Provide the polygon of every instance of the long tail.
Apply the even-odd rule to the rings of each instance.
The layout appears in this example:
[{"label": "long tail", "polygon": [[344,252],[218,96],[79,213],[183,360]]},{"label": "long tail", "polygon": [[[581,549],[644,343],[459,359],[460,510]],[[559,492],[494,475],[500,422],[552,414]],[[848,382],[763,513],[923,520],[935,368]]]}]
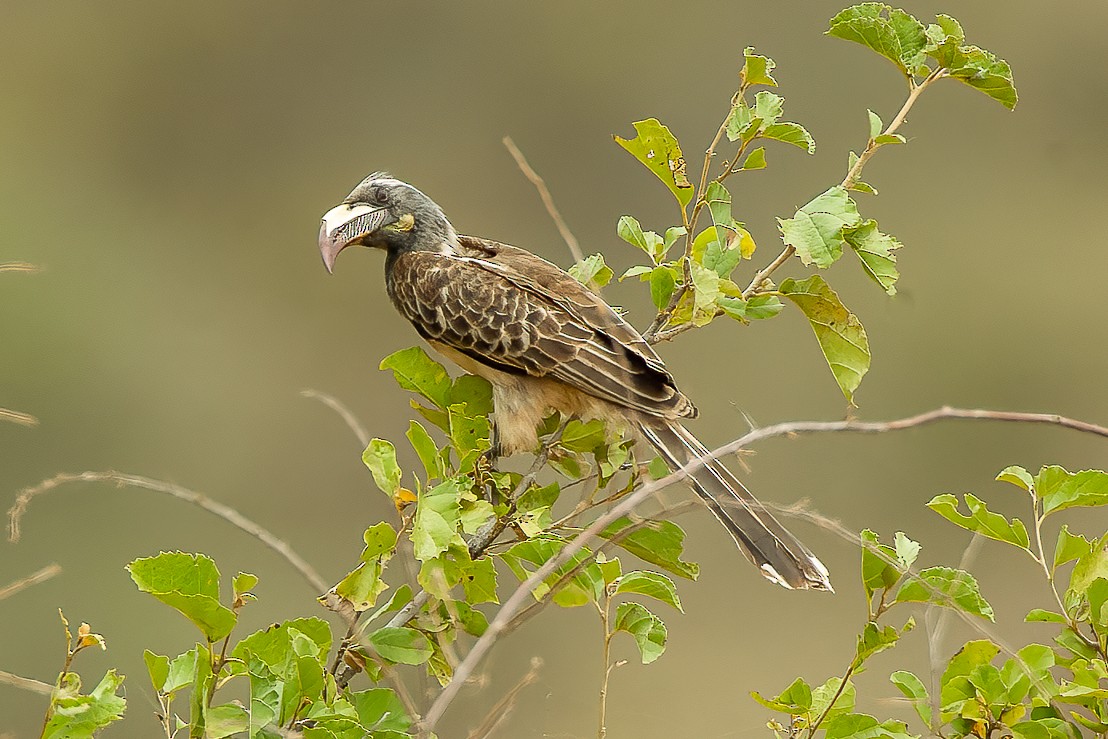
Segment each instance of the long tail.
[{"label": "long tail", "polygon": [[[833,591],[827,568],[794,536],[781,525],[771,514],[719,460],[711,460],[689,475],[691,486],[713,514],[727,530],[743,552],[759,569],[766,578],[789,589],[809,589]],[[677,422],[655,424],[640,423],[639,428],[644,437],[652,444],[670,467],[675,470],[696,459],[704,456],[709,452],[690,432]]]}]

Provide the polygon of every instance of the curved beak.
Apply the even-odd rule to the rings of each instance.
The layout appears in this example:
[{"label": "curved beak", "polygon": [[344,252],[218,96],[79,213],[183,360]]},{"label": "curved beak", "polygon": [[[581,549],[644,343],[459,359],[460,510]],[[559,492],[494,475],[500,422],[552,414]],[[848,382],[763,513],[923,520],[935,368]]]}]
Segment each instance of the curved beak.
[{"label": "curved beak", "polygon": [[349,245],[355,244],[381,227],[389,217],[386,209],[362,204],[348,204],[344,203],[328,211],[322,218],[319,236],[319,246],[324,264],[328,272],[332,273],[335,260],[340,252]]}]

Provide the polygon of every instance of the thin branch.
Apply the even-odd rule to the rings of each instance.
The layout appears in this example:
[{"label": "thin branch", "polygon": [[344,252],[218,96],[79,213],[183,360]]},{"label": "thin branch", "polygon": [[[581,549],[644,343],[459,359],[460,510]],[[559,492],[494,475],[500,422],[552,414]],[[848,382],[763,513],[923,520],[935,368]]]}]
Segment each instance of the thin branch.
[{"label": "thin branch", "polygon": [[223,519],[234,526],[257,539],[292,565],[317,593],[327,592],[328,585],[316,571],[284,541],[230,507],[215,501],[202,494],[165,481],[114,471],[87,471],[80,473],[62,473],[20,491],[15,502],[8,511],[9,525],[9,542],[16,543],[21,536],[20,522],[32,499],[63,485],[75,482],[110,482],[120,486],[131,486],[166,494],[197,506]]},{"label": "thin branch", "polygon": [[362,450],[369,446],[370,438],[364,427],[357,418],[343,403],[333,396],[323,392],[309,388],[301,391],[301,396],[317,400],[323,403],[337,413],[352,431],[360,443]]},{"label": "thin branch", "polygon": [[41,271],[41,268],[34,264],[23,262],[8,262],[6,263],[0,263],[0,273],[9,272],[34,273]]},{"label": "thin branch", "polygon": [[24,426],[33,427],[38,425],[39,421],[36,417],[29,414],[0,407],[0,420],[6,420]]},{"label": "thin branch", "polygon": [[510,716],[518,701],[519,694],[525,689],[537,681],[539,672],[544,663],[539,657],[532,657],[531,662],[531,668],[516,685],[495,704],[478,726],[467,735],[467,739],[486,739],[505,723]]},{"label": "thin branch", "polygon": [[0,600],[3,600],[26,588],[40,583],[50,579],[56,576],[62,572],[61,566],[55,563],[53,563],[45,567],[26,577],[16,581],[0,589]]},{"label": "thin branch", "polygon": [[53,686],[37,680],[23,677],[1,670],[0,671],[0,684],[6,684],[32,692],[44,695],[51,695],[53,690]]},{"label": "thin branch", "polygon": [[552,197],[543,180],[529,164],[510,136],[505,136],[502,141],[524,175],[537,189],[543,204],[573,256],[575,262],[581,262],[584,258],[578,242],[568,227],[554,204]]},{"label": "thin branch", "polygon": [[[531,592],[549,576],[598,537],[603,529],[664,488],[684,479],[711,461],[735,452],[744,447],[767,438],[805,433],[835,432],[879,433],[916,427],[945,419],[971,419],[1050,424],[1094,434],[1108,438],[1108,428],[1054,414],[1025,413],[944,407],[913,416],[884,422],[866,422],[854,420],[831,422],[788,422],[757,429],[690,462],[664,477],[649,483],[627,496],[566,545],[553,557],[537,569],[509,596],[488,627],[456,669],[453,680],[443,689],[430,708],[420,727],[422,734],[430,734],[456,696],[461,687],[500,636],[532,597]],[[959,615],[976,628],[981,629],[970,616],[959,611]],[[857,535],[834,523],[853,539]],[[1003,643],[993,637],[1003,648]]]},{"label": "thin branch", "polygon": [[[938,69],[917,85],[912,82],[909,94],[901,108],[890,122],[881,135],[893,134],[904,123],[909,112],[922,93],[930,84],[947,75],[944,69]],[[742,294],[743,299],[749,299],[759,288],[768,277],[795,254],[795,248],[787,245],[780,254],[768,265],[756,273]],[[870,139],[862,153],[841,182],[840,187],[850,189],[858,180],[865,165],[879,148],[874,139]]]}]

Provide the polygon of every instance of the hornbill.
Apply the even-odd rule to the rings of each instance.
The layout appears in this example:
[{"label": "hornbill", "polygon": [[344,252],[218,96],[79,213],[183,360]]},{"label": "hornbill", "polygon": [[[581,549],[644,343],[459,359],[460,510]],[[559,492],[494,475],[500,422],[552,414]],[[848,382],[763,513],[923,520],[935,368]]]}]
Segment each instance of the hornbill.
[{"label": "hornbill", "polygon": [[[323,215],[318,244],[329,273],[340,251],[353,244],[384,249],[386,290],[394,306],[432,347],[468,372],[485,378],[492,385],[498,450],[505,454],[537,449],[536,426],[552,409],[572,417],[602,419],[614,428],[630,430],[652,445],[673,470],[708,452],[680,421],[698,415],[695,406],[677,387],[672,376],[643,336],[598,296],[560,268],[527,251],[490,240],[458,234],[439,206],[417,188],[383,173],[374,173],[361,182],[341,203]],[[769,580],[790,589],[832,590],[826,567],[758,502],[724,464],[715,459],[696,470],[689,478],[693,488],[741,549]]]}]

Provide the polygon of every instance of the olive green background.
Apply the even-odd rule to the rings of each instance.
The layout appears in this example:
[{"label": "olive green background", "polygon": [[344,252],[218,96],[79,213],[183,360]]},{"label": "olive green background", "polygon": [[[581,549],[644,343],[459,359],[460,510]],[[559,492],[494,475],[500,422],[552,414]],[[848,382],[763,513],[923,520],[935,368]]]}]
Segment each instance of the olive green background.
[{"label": "olive green background", "polygon": [[[358,443],[333,412],[298,393],[312,387],[343,399],[374,435],[400,440],[413,412],[377,362],[417,338],[386,302],[379,253],[348,251],[328,278],[315,245],[319,217],[369,171],[385,168],[435,197],[460,230],[522,245],[568,267],[569,255],[536,195],[499,142],[510,134],[545,178],[565,218],[588,252],[602,251],[621,269],[638,256],[614,234],[623,213],[661,232],[677,215],[667,190],[610,140],[640,118],[656,115],[681,139],[692,169],[726,110],[746,44],[776,59],[787,119],[806,125],[820,146],[813,158],[785,145],[769,147],[770,169],[734,177],[735,210],[760,244],[753,264],[765,264],[780,248],[775,221],[843,177],[848,149],[864,146],[867,106],[890,120],[906,91],[892,66],[859,46],[821,35],[838,2],[799,3],[375,2],[349,3],[6,3],[0,19],[0,261],[25,260],[44,267],[39,275],[0,275],[0,405],[37,415],[37,429],[0,423],[0,504],[6,509],[19,490],[61,471],[116,469],[173,481],[230,505],[282,537],[334,582],[356,561],[362,529],[391,513],[359,459]],[[900,295],[889,300],[848,255],[825,275],[868,330],[875,359],[856,397],[863,419],[894,418],[946,404],[1054,412],[1108,424],[1104,219],[1108,195],[1106,3],[1086,0],[1051,6],[1028,2],[910,3],[906,8],[927,22],[937,11],[956,14],[974,41],[1011,62],[1022,101],[1014,113],[953,80],[927,91],[904,130],[911,144],[882,150],[865,171],[881,197],[859,196],[861,210],[902,240]],[[262,577],[243,628],[321,612],[311,588],[277,556],[216,517],[150,492],[76,483],[34,502],[19,545],[0,544],[0,587],[54,561],[65,569],[59,577],[0,602],[0,669],[51,682],[64,658],[56,607],[106,635],[108,653],[82,656],[76,666],[91,686],[109,665],[127,673],[128,719],[106,735],[145,738],[158,732],[140,651],[176,654],[196,636],[186,621],[132,587],[123,564],[166,548],[207,552],[228,576],[241,569]],[[766,715],[748,691],[776,692],[799,674],[817,683],[846,666],[864,613],[853,546],[806,524],[793,525],[833,570],[838,594],[789,593],[763,582],[703,510],[683,517],[702,578],[680,586],[687,614],[664,613],[671,642],[657,664],[639,666],[630,638],[617,642],[609,712],[609,737],[740,737],[764,735]],[[1105,467],[1105,441],[1053,428],[953,422],[879,437],[830,436],[766,442],[748,459],[751,488],[775,502],[804,498],[851,529],[906,530],[924,545],[921,564],[956,564],[969,538],[922,507],[935,493],[973,490],[1010,515],[1023,509],[1016,489],[991,480],[1006,464]],[[746,328],[725,319],[660,348],[673,373],[703,412],[693,429],[711,446],[736,437],[754,422],[841,418],[846,408],[804,319],[793,312]],[[583,609],[549,610],[498,645],[486,664],[487,685],[463,690],[439,735],[463,737],[539,655],[546,663],[499,737],[594,736],[601,662],[598,618]],[[1049,594],[1030,561],[990,541],[975,563],[1006,639],[1047,638],[1021,616]],[[926,672],[926,636],[921,628],[861,678],[864,711],[904,713],[885,677],[894,668]],[[0,736],[32,736],[41,720],[43,698],[0,684]],[[636,282],[606,292],[641,327],[650,320],[647,292]],[[1104,517],[1077,511],[1070,520],[1091,534],[1103,531]],[[945,648],[973,633],[954,623]]]}]

